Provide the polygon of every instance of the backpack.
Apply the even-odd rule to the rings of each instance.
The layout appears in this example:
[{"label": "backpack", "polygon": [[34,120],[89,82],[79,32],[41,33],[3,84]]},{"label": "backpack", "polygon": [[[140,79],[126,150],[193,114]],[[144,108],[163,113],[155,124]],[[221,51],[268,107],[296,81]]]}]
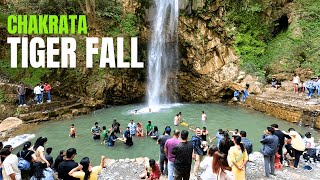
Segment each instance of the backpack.
[{"label": "backpack", "polygon": [[19,153],[20,153],[20,157],[18,163],[18,168],[21,170],[26,170],[30,169],[30,162],[29,162],[26,160],[25,159],[28,155],[30,152],[30,151],[26,154],[24,158],[22,158],[21,154],[21,150]]}]

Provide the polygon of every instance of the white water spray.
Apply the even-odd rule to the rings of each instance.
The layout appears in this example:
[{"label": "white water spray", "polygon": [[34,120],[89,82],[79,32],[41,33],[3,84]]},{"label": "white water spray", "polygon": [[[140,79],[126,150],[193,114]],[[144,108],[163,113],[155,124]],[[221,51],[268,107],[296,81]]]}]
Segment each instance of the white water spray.
[{"label": "white water spray", "polygon": [[167,81],[170,71],[177,67],[172,67],[177,64],[178,56],[178,30],[177,32],[178,24],[179,9],[178,2],[180,0],[155,0],[155,16],[153,20],[152,33],[151,40],[149,45],[148,54],[148,107],[152,109],[156,109],[161,104],[168,103],[167,86]]}]

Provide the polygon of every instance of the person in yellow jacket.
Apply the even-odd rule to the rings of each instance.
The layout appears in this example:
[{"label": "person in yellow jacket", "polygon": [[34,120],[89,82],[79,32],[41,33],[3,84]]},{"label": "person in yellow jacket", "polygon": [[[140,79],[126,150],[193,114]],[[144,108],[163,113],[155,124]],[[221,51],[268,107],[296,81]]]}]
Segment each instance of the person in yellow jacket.
[{"label": "person in yellow jacket", "polygon": [[293,129],[294,128],[289,128],[289,132],[288,134],[291,138],[291,145],[293,150],[294,158],[294,167],[297,168],[299,163],[300,157],[305,149],[305,145],[303,140],[300,134]]}]

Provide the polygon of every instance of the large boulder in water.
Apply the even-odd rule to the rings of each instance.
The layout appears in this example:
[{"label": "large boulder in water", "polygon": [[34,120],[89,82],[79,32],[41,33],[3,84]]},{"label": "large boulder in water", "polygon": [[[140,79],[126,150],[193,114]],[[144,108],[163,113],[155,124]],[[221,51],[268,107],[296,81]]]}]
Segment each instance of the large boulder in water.
[{"label": "large boulder in water", "polygon": [[20,125],[24,123],[23,122],[21,119],[14,117],[9,117],[7,118],[1,122],[0,127],[0,132],[2,132],[10,130],[16,128]]}]

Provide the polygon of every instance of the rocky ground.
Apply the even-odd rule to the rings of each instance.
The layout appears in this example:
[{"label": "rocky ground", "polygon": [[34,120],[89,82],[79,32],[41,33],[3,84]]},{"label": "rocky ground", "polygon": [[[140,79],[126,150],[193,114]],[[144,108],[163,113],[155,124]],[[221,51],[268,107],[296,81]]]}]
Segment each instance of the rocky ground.
[{"label": "rocky ground", "polygon": [[[289,167],[284,167],[281,169],[276,171],[276,176],[272,176],[267,179],[264,175],[264,166],[263,157],[258,151],[250,155],[250,161],[247,166],[247,180],[262,180],[266,179],[289,180],[315,180],[320,179],[320,172],[319,174],[320,167],[320,163],[316,163],[314,164],[310,163],[306,163],[302,160],[297,170]],[[131,180],[139,180],[139,175],[143,173],[143,169],[145,160],[145,158],[137,158],[134,159],[107,160],[107,167],[103,170],[98,179],[101,180],[118,180],[122,179]],[[312,170],[305,170],[302,168],[306,165],[312,166]],[[159,180],[165,180],[168,179],[162,176]],[[193,180],[193,177],[189,178]]]}]

